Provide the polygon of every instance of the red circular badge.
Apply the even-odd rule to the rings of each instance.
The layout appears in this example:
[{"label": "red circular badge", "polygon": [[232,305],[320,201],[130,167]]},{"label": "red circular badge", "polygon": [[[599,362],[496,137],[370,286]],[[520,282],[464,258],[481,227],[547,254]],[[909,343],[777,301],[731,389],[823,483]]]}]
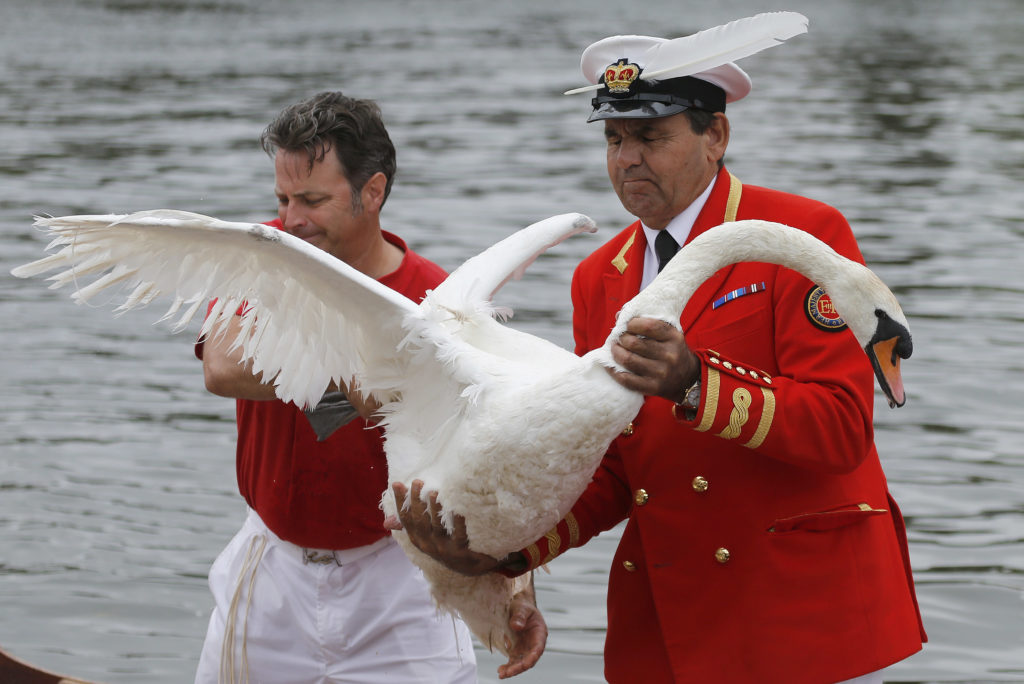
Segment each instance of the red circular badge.
[{"label": "red circular badge", "polygon": [[805,312],[812,323],[820,329],[832,332],[837,332],[846,329],[846,323],[837,312],[829,295],[820,287],[816,285],[808,291],[805,300]]}]

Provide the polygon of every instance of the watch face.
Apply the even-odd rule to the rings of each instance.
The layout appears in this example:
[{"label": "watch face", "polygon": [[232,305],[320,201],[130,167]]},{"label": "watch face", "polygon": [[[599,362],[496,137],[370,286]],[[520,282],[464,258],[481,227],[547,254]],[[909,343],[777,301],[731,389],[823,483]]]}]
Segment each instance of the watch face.
[{"label": "watch face", "polygon": [[687,391],[682,404],[684,407],[697,409],[700,399],[700,380],[698,379]]}]

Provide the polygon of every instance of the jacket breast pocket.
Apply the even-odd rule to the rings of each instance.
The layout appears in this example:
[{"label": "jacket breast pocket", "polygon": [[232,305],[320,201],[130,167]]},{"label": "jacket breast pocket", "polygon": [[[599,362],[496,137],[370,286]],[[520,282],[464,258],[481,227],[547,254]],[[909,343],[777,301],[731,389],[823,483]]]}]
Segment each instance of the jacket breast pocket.
[{"label": "jacket breast pocket", "polygon": [[874,508],[865,503],[847,505],[828,510],[801,514],[777,519],[771,523],[767,531],[774,534],[783,534],[797,532],[825,532],[855,525],[877,516],[890,514],[888,510]]},{"label": "jacket breast pocket", "polygon": [[688,343],[695,348],[709,348],[728,354],[730,349],[736,347],[742,348],[746,346],[741,342],[746,338],[764,340],[771,330],[771,317],[766,309],[752,306],[752,310],[742,312],[737,316],[731,316],[727,319],[708,321],[708,327],[697,326],[692,335],[687,335]]}]

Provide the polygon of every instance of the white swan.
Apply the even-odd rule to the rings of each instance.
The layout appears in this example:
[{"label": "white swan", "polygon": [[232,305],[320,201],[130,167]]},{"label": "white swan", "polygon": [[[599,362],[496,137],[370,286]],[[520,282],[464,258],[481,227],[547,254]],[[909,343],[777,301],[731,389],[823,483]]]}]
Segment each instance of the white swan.
[{"label": "white swan", "polygon": [[[652,284],[624,307],[605,345],[581,358],[539,338],[499,324],[490,298],[509,278],[517,276],[542,251],[573,234],[594,228],[590,220],[579,214],[559,215],[525,228],[466,262],[418,306],[327,254],[287,234],[261,225],[230,223],[183,212],[156,211],[126,216],[81,216],[36,220],[54,234],[58,253],[12,271],[23,278],[61,267],[53,287],[74,283],[79,302],[121,282],[135,288],[117,311],[143,306],[164,292],[176,295],[168,317],[188,305],[177,326],[182,327],[208,299],[219,298],[201,333],[212,334],[245,300],[252,304],[237,342],[258,371],[274,379],[279,398],[315,405],[330,381],[352,378],[384,403],[389,482],[424,481],[424,492],[436,490],[449,526],[454,513],[465,518],[471,549],[499,558],[536,540],[561,519],[584,489],[609,444],[637,414],[644,397],[619,386],[604,369],[614,366],[609,349],[632,316],[653,316],[678,327],[682,308],[695,289],[721,266],[740,261],[767,261],[797,269],[824,288],[873,362],[877,377],[892,406],[904,403],[898,361],[912,350],[906,320],[892,293],[865,267],[846,259],[804,231],[765,221],[742,221],[710,230],[682,249]],[[525,580],[509,580],[494,574],[471,578],[454,573],[415,549],[402,531],[394,533],[408,555],[425,572],[440,607],[459,612],[479,639],[504,652],[513,637],[507,628],[509,602]],[[395,514],[395,501],[386,490],[381,503],[386,514]],[[94,283],[82,285],[80,277],[99,273]]]}]

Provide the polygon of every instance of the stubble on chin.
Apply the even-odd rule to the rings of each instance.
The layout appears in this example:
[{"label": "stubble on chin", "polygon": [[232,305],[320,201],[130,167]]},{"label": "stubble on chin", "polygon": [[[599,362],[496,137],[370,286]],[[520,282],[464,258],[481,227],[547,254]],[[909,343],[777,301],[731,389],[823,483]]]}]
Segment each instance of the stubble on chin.
[{"label": "stubble on chin", "polygon": [[652,198],[650,194],[642,191],[636,191],[622,190],[619,194],[620,201],[624,208],[631,214],[638,217],[644,215],[652,207]]}]

